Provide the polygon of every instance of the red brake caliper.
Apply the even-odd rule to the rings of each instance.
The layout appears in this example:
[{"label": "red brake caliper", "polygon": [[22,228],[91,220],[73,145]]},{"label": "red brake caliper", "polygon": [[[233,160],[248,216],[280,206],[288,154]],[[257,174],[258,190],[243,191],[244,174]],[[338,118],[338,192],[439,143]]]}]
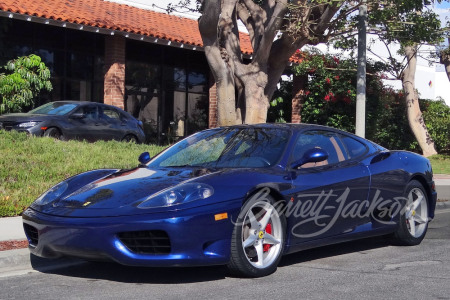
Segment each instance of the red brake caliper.
[{"label": "red brake caliper", "polygon": [[[270,223],[266,225],[265,232],[269,234],[272,234],[272,228]],[[272,244],[264,244],[263,247],[263,251],[266,252],[270,249],[271,245]]]}]

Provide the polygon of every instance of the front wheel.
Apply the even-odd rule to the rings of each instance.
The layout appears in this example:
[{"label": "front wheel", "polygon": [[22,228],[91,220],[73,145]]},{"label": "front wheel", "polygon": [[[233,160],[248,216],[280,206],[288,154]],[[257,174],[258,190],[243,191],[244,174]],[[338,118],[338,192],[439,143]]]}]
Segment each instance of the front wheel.
[{"label": "front wheel", "polygon": [[404,213],[401,214],[399,227],[393,236],[395,243],[403,245],[419,245],[424,238],[428,227],[428,200],[427,195],[421,183],[414,180],[407,185],[405,196],[407,198]]},{"label": "front wheel", "polygon": [[284,215],[280,214],[275,206],[275,202],[271,196],[267,195],[263,197],[251,197],[243,206],[235,224],[232,236],[231,245],[231,258],[227,268],[234,274],[247,277],[259,277],[269,275],[275,271],[281,258],[284,249],[286,221]]},{"label": "front wheel", "polygon": [[44,132],[44,136],[49,137],[56,138],[54,139],[64,140],[64,136],[62,134],[59,130],[60,129],[54,128],[56,127],[51,127]]}]

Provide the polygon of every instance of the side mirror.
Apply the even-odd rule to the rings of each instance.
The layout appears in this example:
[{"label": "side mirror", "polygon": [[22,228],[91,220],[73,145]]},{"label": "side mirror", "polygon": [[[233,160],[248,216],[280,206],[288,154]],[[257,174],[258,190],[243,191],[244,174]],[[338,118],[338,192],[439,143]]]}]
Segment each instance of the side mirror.
[{"label": "side mirror", "polygon": [[74,113],[70,115],[70,118],[75,119],[81,119],[85,118],[85,114],[80,112],[78,113]]},{"label": "side mirror", "polygon": [[325,150],[318,148],[313,148],[306,151],[301,159],[296,161],[295,162],[291,164],[291,167],[295,169],[307,163],[313,162],[315,163],[324,161],[328,159],[328,154]]},{"label": "side mirror", "polygon": [[148,163],[151,159],[149,152],[143,152],[139,157],[138,159],[141,165],[144,165]]}]

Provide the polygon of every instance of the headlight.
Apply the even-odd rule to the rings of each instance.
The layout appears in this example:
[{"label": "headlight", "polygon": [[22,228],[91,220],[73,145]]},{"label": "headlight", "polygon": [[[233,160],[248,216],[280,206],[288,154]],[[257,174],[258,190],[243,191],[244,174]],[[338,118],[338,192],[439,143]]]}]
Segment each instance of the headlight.
[{"label": "headlight", "polygon": [[68,186],[68,185],[66,181],[62,181],[56,185],[51,188],[46,192],[36,199],[34,203],[37,205],[45,205],[55,200],[61,196],[66,190]]},{"label": "headlight", "polygon": [[208,198],[212,196],[214,192],[213,187],[209,185],[201,183],[185,183],[164,190],[150,196],[142,201],[138,206],[138,208],[151,208],[158,207],[171,206],[179,204]]},{"label": "headlight", "polygon": [[37,126],[36,125],[41,122],[31,121],[30,122],[20,123],[18,126],[18,127],[25,128]]}]

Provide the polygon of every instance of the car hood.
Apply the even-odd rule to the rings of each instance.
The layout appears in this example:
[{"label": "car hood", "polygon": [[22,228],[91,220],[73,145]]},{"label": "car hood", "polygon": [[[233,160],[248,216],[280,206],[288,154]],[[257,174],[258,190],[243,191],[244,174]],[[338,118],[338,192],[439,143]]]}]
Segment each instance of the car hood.
[{"label": "car hood", "polygon": [[8,114],[0,116],[0,122],[5,121],[17,122],[32,121],[43,121],[48,119],[50,118],[59,117],[61,116],[51,115],[38,114],[20,113],[11,113],[13,114]]},{"label": "car hood", "polygon": [[93,175],[94,172],[84,173],[67,180],[68,186],[67,191],[56,200],[43,206],[32,205],[33,209],[46,213],[54,215],[71,216],[108,216],[129,214],[138,212],[145,213],[149,211],[146,209],[140,209],[136,208],[137,205],[150,196],[163,190],[189,180],[217,172],[204,169],[185,169],[181,170],[176,168],[159,169],[158,170],[142,167],[128,170],[112,170],[101,172],[99,171]]},{"label": "car hood", "polygon": [[[291,185],[290,181],[286,178],[283,170],[279,168],[247,168],[225,169],[185,168],[161,168],[155,169],[143,167],[127,170],[107,169],[90,171],[73,177],[66,180],[67,188],[56,200],[40,206],[34,202],[30,208],[49,215],[71,217],[109,217],[174,211],[223,202],[238,201],[240,206],[242,200],[254,190],[262,186],[269,186],[279,191],[289,189]],[[162,206],[150,201],[158,201],[158,197],[149,198],[154,194],[182,183],[187,184],[195,183],[201,185],[207,185],[213,189],[213,196],[204,199],[168,206]],[[145,201],[150,204],[145,209],[137,206]]]}]

